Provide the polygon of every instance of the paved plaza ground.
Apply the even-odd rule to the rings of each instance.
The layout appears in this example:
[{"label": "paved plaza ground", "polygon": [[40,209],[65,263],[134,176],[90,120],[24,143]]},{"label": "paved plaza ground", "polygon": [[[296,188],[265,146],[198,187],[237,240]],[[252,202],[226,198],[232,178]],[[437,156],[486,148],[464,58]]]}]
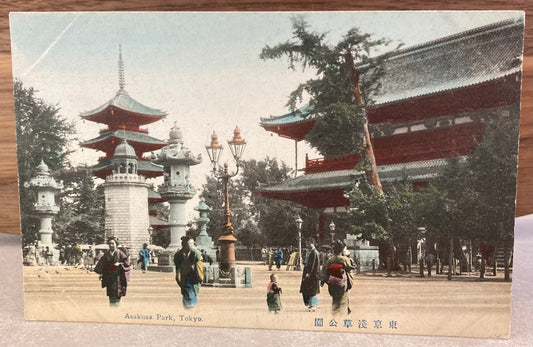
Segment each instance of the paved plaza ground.
[{"label": "paved plaza ground", "polygon": [[[280,271],[268,271],[267,267],[258,263],[243,263],[238,265],[252,267],[253,288],[223,288],[201,287],[199,297],[199,304],[194,310],[185,310],[182,305],[180,291],[175,282],[173,273],[143,272],[133,269],[127,293],[119,308],[110,308],[107,299],[96,274],[87,270],[63,266],[37,267],[26,266],[23,271],[24,279],[26,318],[32,320],[70,320],[74,321],[213,326],[279,329],[291,329],[348,332],[444,335],[506,337],[509,330],[511,299],[511,282],[503,282],[503,271],[480,282],[478,273],[455,276],[452,281],[447,281],[446,274],[420,278],[415,267],[412,273],[395,272],[392,277],[387,277],[382,273],[365,273],[355,276],[354,288],[350,293],[351,315],[334,316],[331,312],[331,300],[324,285],[320,294],[321,307],[315,312],[308,312],[303,304],[299,288],[301,276],[301,271],[287,271],[285,266]],[[281,297],[283,309],[278,315],[268,312],[266,302],[266,289],[271,272],[277,272],[284,292]]]}]

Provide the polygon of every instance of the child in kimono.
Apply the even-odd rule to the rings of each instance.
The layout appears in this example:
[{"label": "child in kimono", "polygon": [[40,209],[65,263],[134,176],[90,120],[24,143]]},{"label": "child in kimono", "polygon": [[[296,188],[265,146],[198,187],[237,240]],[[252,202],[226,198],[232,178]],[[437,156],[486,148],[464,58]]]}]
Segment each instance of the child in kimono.
[{"label": "child in kimono", "polygon": [[267,288],[267,303],[269,311],[273,311],[277,314],[281,309],[281,304],[280,295],[282,292],[281,286],[278,282],[278,277],[274,274],[270,274],[270,281]]}]

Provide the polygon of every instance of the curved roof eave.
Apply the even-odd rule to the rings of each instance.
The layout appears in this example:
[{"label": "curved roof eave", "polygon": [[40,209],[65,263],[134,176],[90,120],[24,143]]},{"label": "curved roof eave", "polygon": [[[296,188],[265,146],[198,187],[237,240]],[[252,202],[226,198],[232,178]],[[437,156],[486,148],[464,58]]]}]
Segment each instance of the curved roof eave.
[{"label": "curved roof eave", "polygon": [[132,112],[140,115],[147,116],[164,117],[167,115],[164,111],[147,106],[137,101],[132,98],[127,94],[123,92],[119,92],[112,99],[100,106],[94,109],[89,111],[83,112],[79,115],[83,118],[94,116],[106,110],[108,107],[113,106],[128,112]]}]

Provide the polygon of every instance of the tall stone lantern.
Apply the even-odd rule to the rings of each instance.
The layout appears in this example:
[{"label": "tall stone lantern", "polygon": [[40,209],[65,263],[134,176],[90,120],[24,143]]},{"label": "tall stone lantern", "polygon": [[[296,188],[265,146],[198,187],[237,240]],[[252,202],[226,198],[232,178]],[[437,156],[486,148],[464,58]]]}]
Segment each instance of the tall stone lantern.
[{"label": "tall stone lantern", "polygon": [[169,202],[170,206],[169,226],[170,228],[170,239],[169,250],[176,250],[181,247],[181,237],[185,236],[186,220],[185,205],[187,201],[195,196],[196,190],[189,181],[190,166],[199,164],[202,160],[201,155],[194,156],[189,149],[184,146],[183,137],[183,132],[174,124],[169,133],[168,145],[162,148],[159,154],[151,161],[164,167],[164,183],[159,189],[159,193],[163,199]]},{"label": "tall stone lantern", "polygon": [[40,236],[40,242],[43,247],[48,246],[51,250],[53,245],[52,238],[53,231],[52,226],[52,218],[59,212],[59,208],[55,202],[55,196],[57,191],[63,189],[63,185],[62,182],[57,182],[51,175],[48,166],[42,161],[37,167],[37,174],[24,184],[26,188],[31,188],[36,192],[37,198],[33,209],[40,219],[40,228],[39,232]]},{"label": "tall stone lantern", "polygon": [[210,220],[207,216],[207,213],[213,209],[205,203],[205,199],[201,197],[199,205],[193,209],[199,212],[198,223],[200,227],[200,232],[195,241],[196,245],[198,249],[203,249],[212,259],[216,259],[216,247],[215,247],[211,237],[208,235],[206,227]]}]

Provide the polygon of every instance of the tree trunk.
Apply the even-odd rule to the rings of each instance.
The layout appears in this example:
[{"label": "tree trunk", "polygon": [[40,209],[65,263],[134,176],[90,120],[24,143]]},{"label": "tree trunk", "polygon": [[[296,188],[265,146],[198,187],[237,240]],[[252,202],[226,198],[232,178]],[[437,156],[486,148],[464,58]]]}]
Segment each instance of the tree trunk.
[{"label": "tree trunk", "polygon": [[505,240],[504,243],[504,280],[506,281],[510,281],[510,252],[512,248],[513,247],[509,247],[509,243],[511,243],[507,240]]},{"label": "tree trunk", "polygon": [[365,141],[365,145],[363,153],[363,157],[367,160],[370,165],[365,169],[365,173],[368,183],[378,189],[378,190],[382,195],[383,191],[382,186],[377,171],[377,167],[375,157],[368,127],[368,119],[366,114],[366,110],[364,106],[364,101],[360,90],[359,81],[359,73],[355,66],[353,57],[351,53],[347,52],[344,57],[346,66],[349,71],[353,94],[357,104],[363,108],[365,121],[363,129]]},{"label": "tree trunk", "polygon": [[450,237],[450,241],[449,258],[448,274],[447,279],[450,280],[452,279],[452,271],[454,271],[454,248],[453,237]]}]

